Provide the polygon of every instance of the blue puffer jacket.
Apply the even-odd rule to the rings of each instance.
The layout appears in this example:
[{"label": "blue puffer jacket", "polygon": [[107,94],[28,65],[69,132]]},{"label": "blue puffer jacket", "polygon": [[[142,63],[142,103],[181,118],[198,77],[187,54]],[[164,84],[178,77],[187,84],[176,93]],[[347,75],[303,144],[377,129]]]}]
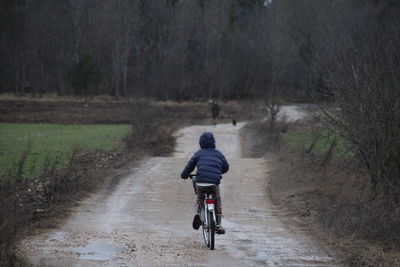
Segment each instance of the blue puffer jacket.
[{"label": "blue puffer jacket", "polygon": [[201,149],[196,152],[192,157],[182,172],[180,176],[184,179],[188,179],[189,175],[194,169],[197,165],[196,182],[218,184],[220,184],[220,180],[222,179],[222,174],[227,172],[229,169],[229,165],[223,154],[215,148],[215,140],[213,134],[210,132],[204,132],[200,137],[199,142]]}]

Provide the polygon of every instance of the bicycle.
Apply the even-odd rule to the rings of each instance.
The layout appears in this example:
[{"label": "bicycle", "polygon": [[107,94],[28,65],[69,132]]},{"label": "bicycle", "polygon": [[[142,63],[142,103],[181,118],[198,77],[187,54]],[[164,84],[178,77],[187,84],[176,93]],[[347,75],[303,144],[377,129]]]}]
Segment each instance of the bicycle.
[{"label": "bicycle", "polygon": [[[201,214],[202,228],[203,238],[206,245],[212,250],[214,250],[215,246],[216,221],[216,217],[215,208],[216,200],[213,196],[214,191],[210,185],[202,185],[201,183],[197,183],[197,186],[204,186],[203,192],[205,193],[204,200],[202,204]],[[195,179],[192,179],[197,175],[191,174],[189,176],[193,182],[193,186],[197,196],[196,184]]]}]

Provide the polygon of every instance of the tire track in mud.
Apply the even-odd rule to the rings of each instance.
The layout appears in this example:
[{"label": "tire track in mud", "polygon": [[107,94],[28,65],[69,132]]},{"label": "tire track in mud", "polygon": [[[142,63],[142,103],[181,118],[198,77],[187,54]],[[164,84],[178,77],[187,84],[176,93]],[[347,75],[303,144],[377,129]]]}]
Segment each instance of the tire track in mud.
[{"label": "tire track in mud", "polygon": [[[20,250],[37,266],[218,266],[336,266],[335,260],[317,246],[300,230],[286,227],[276,216],[276,210],[269,200],[266,189],[267,183],[268,162],[263,159],[241,159],[240,154],[239,129],[243,124],[235,126],[222,124],[215,126],[194,126],[185,128],[178,132],[176,152],[172,157],[156,157],[145,160],[137,167],[108,195],[97,195],[85,201],[75,213],[61,228],[24,240],[20,245]],[[194,194],[190,180],[184,181],[179,178],[180,172],[190,157],[198,148],[198,138],[203,131],[212,131],[215,135],[218,149],[225,154],[231,166],[230,170],[224,177],[221,188],[223,200],[224,225],[227,229],[227,235],[216,236],[216,251],[211,251],[203,244],[201,232],[192,230],[191,223],[194,210]]]}]

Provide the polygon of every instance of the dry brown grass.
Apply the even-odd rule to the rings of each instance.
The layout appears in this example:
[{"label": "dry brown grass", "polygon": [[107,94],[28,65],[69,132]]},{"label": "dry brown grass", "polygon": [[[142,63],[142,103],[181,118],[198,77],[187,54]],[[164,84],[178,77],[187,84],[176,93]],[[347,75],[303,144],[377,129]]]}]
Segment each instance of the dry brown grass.
[{"label": "dry brown grass", "polygon": [[242,153],[243,157],[250,157],[248,158],[257,157],[263,157],[267,152],[274,151],[279,151],[281,143],[281,134],[286,132],[289,127],[294,127],[294,123],[290,124],[286,122],[276,122],[273,130],[271,131],[270,127],[270,123],[266,121],[253,121],[255,122],[248,123],[241,131]]},{"label": "dry brown grass", "polygon": [[[52,100],[46,99],[39,100],[35,98],[10,98],[0,97],[0,122],[27,123],[44,123],[67,124],[127,124],[131,123],[130,108],[134,102],[139,100],[129,99],[99,100],[94,99],[86,102],[81,99],[61,98],[56,98]],[[207,103],[201,102],[162,102],[148,101],[148,103],[157,114],[163,115],[163,120],[169,122],[173,121],[181,126],[195,123],[208,124],[212,124],[211,113],[210,107]],[[220,116],[221,122],[229,122],[234,118],[238,121],[252,119],[259,113],[259,106],[243,102],[229,102],[225,103],[220,103],[221,109]]]},{"label": "dry brown grass", "polygon": [[[173,133],[178,127],[193,124],[211,123],[209,105],[202,103],[195,103],[149,102],[144,114],[140,108],[130,116],[132,101],[91,101],[85,104],[83,100],[75,99],[44,99],[38,100],[15,98],[9,98],[2,96],[0,100],[0,121],[67,124],[74,123],[130,123],[135,122],[140,124],[141,131],[133,131],[132,135],[125,138],[126,148],[123,152],[110,152],[98,151],[91,153],[76,153],[68,166],[62,169],[54,169],[49,165],[46,175],[35,181],[20,181],[1,186],[0,191],[0,266],[8,266],[24,264],[15,254],[14,243],[33,229],[52,227],[61,221],[64,215],[67,215],[71,207],[91,192],[104,188],[111,190],[114,185],[118,183],[121,171],[126,164],[132,164],[142,157],[149,156],[164,156],[172,152],[175,144]],[[233,118],[242,119],[252,115],[250,108],[239,103],[220,104],[222,120],[229,121]],[[145,116],[134,116],[140,113]]]},{"label": "dry brown grass", "polygon": [[261,143],[253,136],[258,135],[258,140],[263,140],[272,134],[258,124],[247,130],[243,134],[251,134],[250,140],[256,140],[255,146],[263,145],[265,149],[251,150],[256,152],[255,156],[259,156],[264,153],[274,168],[271,174],[268,189],[271,197],[275,204],[289,211],[294,216],[298,217],[302,224],[320,241],[334,249],[344,260],[344,264],[351,266],[400,266],[400,207],[394,200],[396,196],[384,196],[375,194],[369,181],[367,172],[356,159],[349,159],[345,160],[332,158],[326,161],[326,155],[306,153],[306,151],[290,148],[283,143],[271,146],[266,142]]},{"label": "dry brown grass", "polygon": [[270,184],[269,191],[271,196],[276,204],[285,206],[296,216],[300,217],[305,225],[321,240],[328,243],[339,251],[346,260],[346,264],[353,266],[399,266],[400,222],[399,207],[391,198],[375,195],[369,182],[367,174],[359,165],[349,161],[331,161],[328,165],[321,167],[321,157],[310,157],[302,152],[289,151],[285,149],[270,157],[273,161],[275,167]]},{"label": "dry brown grass", "polygon": [[153,128],[153,134],[140,138],[133,136],[126,139],[126,150],[122,152],[107,151],[85,152],[76,152],[71,159],[69,165],[61,169],[52,168],[49,163],[43,176],[36,180],[9,180],[8,184],[0,184],[0,266],[25,266],[23,260],[14,248],[15,243],[34,229],[51,227],[60,222],[60,218],[68,215],[70,208],[91,193],[103,188],[111,190],[122,176],[119,174],[125,165],[131,165],[147,155],[165,155],[172,152],[174,145],[173,128],[164,126]]},{"label": "dry brown grass", "polygon": [[0,266],[15,266],[24,265],[23,260],[15,254],[14,243],[34,229],[45,227],[53,222],[48,219],[58,219],[68,213],[69,208],[79,200],[85,197],[91,192],[110,182],[112,175],[112,170],[121,164],[122,153],[97,151],[92,153],[82,153],[78,152],[74,154],[69,165],[61,169],[52,168],[50,160],[46,167],[45,172],[40,179],[32,180],[8,180],[8,182],[0,184]]}]

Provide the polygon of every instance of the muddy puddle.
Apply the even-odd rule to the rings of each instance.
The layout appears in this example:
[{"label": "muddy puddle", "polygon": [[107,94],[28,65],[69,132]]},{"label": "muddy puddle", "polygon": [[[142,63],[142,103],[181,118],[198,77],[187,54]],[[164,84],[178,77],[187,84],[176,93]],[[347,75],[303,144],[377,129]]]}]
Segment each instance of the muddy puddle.
[{"label": "muddy puddle", "polygon": [[122,249],[116,246],[99,241],[91,241],[90,243],[85,246],[81,247],[72,248],[71,251],[72,252],[79,258],[88,260],[99,261],[104,261],[119,260],[123,258],[120,255],[122,251]]}]

